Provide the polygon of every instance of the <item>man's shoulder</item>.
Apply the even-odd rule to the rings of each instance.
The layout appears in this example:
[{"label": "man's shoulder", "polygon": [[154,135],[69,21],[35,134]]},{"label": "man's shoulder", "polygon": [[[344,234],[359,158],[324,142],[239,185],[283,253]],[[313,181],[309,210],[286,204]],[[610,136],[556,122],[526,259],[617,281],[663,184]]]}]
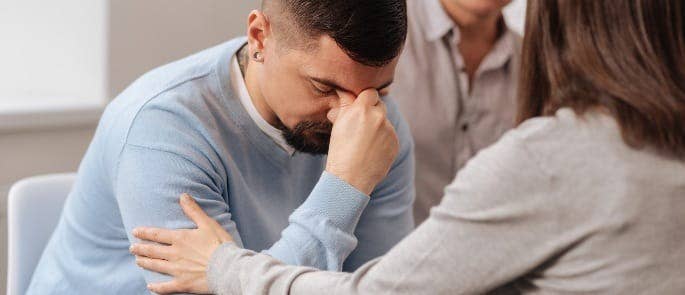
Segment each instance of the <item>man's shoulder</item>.
[{"label": "man's shoulder", "polygon": [[109,104],[101,120],[99,129],[108,130],[100,135],[106,137],[108,142],[117,142],[122,145],[131,144],[162,149],[187,147],[208,144],[210,127],[216,123],[212,121],[222,114],[214,114],[219,110],[226,109],[216,105],[221,103],[219,88],[213,74],[221,57],[242,44],[243,40],[239,38],[202,51],[190,56],[155,69],[140,77]]},{"label": "man's shoulder", "polygon": [[244,38],[237,38],[206,49],[170,63],[158,67],[142,75],[132,83],[120,94],[115,98],[108,108],[114,111],[123,107],[133,108],[133,112],[137,108],[141,108],[150,101],[159,97],[164,97],[165,93],[176,91],[190,81],[196,80],[206,76],[217,70],[217,66],[222,59],[231,59],[225,56],[235,53],[244,42]]}]

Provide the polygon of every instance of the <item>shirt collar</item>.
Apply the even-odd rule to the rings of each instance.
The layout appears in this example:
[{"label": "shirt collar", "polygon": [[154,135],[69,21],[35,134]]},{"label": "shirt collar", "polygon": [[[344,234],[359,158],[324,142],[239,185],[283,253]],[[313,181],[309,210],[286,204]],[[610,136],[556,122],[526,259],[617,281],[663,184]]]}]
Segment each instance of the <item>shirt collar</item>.
[{"label": "shirt collar", "polygon": [[517,34],[506,27],[504,33],[496,42],[490,53],[482,63],[481,66],[482,71],[504,67],[518,52],[517,46],[519,37]]},{"label": "shirt collar", "polygon": [[[439,41],[444,37],[449,36],[449,41],[451,46],[455,46],[460,43],[461,37],[460,29],[447,13],[439,0],[423,0],[424,2],[417,11],[416,19],[421,27],[426,40],[430,42]],[[520,38],[518,34],[511,30],[503,18],[504,33],[500,36],[492,50],[488,55],[481,66],[482,70],[503,67],[516,53],[517,39]]]},{"label": "shirt collar", "polygon": [[456,27],[456,25],[446,12],[439,0],[422,0],[426,3],[418,10],[417,20],[422,27],[424,35],[427,41],[436,41],[441,39]]},{"label": "shirt collar", "polygon": [[273,140],[274,142],[291,156],[293,156],[295,152],[294,148],[287,143],[281,131],[271,125],[263,118],[254,105],[248,91],[236,56],[234,56],[231,61],[231,83],[233,88],[236,92],[242,104],[251,118],[259,128],[263,132]]}]

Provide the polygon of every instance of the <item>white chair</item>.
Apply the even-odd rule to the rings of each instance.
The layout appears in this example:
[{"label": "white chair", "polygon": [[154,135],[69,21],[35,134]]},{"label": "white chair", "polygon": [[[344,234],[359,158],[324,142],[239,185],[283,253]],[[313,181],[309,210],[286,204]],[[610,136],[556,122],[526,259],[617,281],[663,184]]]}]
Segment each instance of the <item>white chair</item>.
[{"label": "white chair", "polygon": [[7,281],[7,295],[16,295],[25,294],[36,266],[49,239],[59,220],[64,202],[76,178],[76,174],[55,174],[28,178],[15,183],[10,190],[8,200],[8,258]]}]

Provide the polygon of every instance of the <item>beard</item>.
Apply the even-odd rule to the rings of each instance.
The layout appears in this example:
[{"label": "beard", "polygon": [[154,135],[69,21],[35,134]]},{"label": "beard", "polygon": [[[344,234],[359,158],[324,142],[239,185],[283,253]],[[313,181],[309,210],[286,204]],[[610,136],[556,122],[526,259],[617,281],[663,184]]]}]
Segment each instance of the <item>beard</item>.
[{"label": "beard", "polygon": [[294,128],[290,129],[281,124],[279,128],[282,132],[287,143],[299,152],[317,155],[324,155],[328,154],[330,139],[333,124],[327,121],[323,122],[309,121],[304,121],[297,124]]}]

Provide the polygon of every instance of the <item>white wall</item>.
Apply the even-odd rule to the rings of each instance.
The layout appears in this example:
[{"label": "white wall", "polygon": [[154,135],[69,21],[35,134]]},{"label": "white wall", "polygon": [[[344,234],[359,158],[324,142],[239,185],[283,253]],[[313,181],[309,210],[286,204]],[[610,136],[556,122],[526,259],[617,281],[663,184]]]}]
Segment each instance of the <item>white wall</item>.
[{"label": "white wall", "polygon": [[0,0],[0,294],[4,294],[6,273],[6,195],[10,185],[21,178],[41,174],[75,171],[92,137],[101,108],[97,103],[109,100],[138,76],[150,69],[244,33],[247,16],[250,10],[258,6],[260,0],[63,0],[57,1],[35,0]]},{"label": "white wall", "polygon": [[0,5],[0,58],[0,99],[6,100],[10,99],[23,100],[39,97],[66,97],[88,99],[103,97],[105,89],[104,70],[106,51],[106,0],[64,0],[56,1],[34,0],[1,0]]}]

